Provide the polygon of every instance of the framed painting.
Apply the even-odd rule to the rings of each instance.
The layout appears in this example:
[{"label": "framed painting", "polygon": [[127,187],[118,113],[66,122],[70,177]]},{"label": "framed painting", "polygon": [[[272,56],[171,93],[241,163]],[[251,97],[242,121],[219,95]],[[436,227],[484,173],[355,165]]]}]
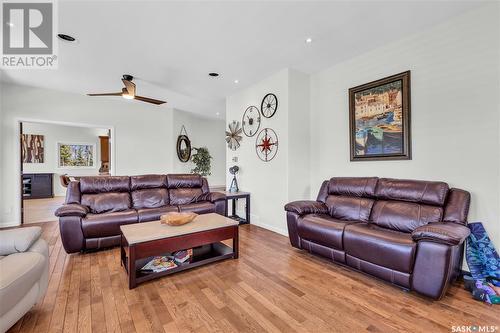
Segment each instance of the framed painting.
[{"label": "framed painting", "polygon": [[58,143],[57,147],[58,151],[58,168],[95,168],[94,158],[95,160],[95,144],[91,144],[79,143],[76,144],[72,143]]},{"label": "framed painting", "polygon": [[23,163],[44,163],[44,135],[24,134],[22,136],[22,159]]},{"label": "framed painting", "polygon": [[381,160],[411,160],[410,105],[410,71],[401,73],[349,89],[350,146],[350,161]]}]

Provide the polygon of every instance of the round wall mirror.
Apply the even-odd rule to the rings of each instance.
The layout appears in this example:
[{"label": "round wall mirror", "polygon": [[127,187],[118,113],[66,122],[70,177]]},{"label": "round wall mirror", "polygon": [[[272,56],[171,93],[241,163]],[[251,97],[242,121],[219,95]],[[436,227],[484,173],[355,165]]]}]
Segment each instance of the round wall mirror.
[{"label": "round wall mirror", "polygon": [[192,148],[191,147],[191,143],[187,135],[179,135],[177,141],[177,154],[180,161],[185,163],[189,161],[191,156],[191,152]]}]

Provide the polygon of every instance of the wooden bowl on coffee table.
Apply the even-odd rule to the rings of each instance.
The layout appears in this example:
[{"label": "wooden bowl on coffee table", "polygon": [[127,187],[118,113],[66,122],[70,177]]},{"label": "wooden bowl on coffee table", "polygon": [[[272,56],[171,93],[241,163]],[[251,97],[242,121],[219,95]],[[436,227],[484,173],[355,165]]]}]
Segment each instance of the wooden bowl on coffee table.
[{"label": "wooden bowl on coffee table", "polygon": [[194,220],[198,215],[198,214],[190,212],[171,212],[160,216],[161,225],[162,224],[164,224],[172,226],[178,226],[186,224]]}]

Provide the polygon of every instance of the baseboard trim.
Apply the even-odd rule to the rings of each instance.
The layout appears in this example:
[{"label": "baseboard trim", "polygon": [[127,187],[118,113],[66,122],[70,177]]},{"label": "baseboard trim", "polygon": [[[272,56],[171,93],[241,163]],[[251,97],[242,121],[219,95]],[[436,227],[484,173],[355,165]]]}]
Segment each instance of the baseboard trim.
[{"label": "baseboard trim", "polygon": [[0,229],[2,228],[6,228],[11,227],[20,226],[20,223],[16,221],[11,221],[13,222],[8,222],[0,224]]},{"label": "baseboard trim", "polygon": [[256,223],[252,222],[251,224],[258,226],[271,231],[277,233],[286,237],[288,237],[288,231],[283,229],[279,228],[263,223],[258,222]]}]

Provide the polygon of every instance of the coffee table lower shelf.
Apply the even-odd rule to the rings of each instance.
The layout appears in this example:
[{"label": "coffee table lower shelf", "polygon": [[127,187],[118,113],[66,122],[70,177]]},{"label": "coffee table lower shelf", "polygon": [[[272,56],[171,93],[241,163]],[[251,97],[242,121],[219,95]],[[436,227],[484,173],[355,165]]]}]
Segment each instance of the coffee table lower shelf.
[{"label": "coffee table lower shelf", "polygon": [[[222,227],[203,230],[193,233],[182,234],[174,236],[148,240],[129,244],[127,238],[124,234],[122,229],[121,246],[121,262],[128,274],[129,286],[129,290],[134,288],[140,283],[203,265],[222,260],[231,258],[238,259],[238,246],[239,241],[238,232],[238,225],[234,222],[225,217],[214,214],[213,216],[206,216],[200,219],[199,224],[204,223],[204,219],[222,219]],[[166,271],[156,273],[152,272],[144,272],[140,270],[145,264],[155,256],[170,255],[172,252],[189,248],[193,249],[193,256],[190,263],[186,263]],[[155,228],[159,222],[147,222],[146,226]],[[222,241],[232,239],[232,247],[225,245]],[[131,228],[134,224],[127,226],[122,226],[121,228]],[[159,232],[166,229],[159,228]]]},{"label": "coffee table lower shelf", "polygon": [[[220,242],[210,244],[201,246],[193,249],[193,257],[189,263],[185,263],[169,270],[157,273],[151,272],[152,273],[140,271],[141,269],[147,262],[151,260],[154,256],[149,257],[136,260],[135,263],[135,280],[136,284],[144,282],[193,268],[214,262],[227,259],[234,258],[234,252],[232,248]],[[129,258],[127,255],[122,256],[122,264],[127,272],[129,274],[130,274],[127,263]],[[170,252],[167,252],[159,255],[170,255]]]}]

